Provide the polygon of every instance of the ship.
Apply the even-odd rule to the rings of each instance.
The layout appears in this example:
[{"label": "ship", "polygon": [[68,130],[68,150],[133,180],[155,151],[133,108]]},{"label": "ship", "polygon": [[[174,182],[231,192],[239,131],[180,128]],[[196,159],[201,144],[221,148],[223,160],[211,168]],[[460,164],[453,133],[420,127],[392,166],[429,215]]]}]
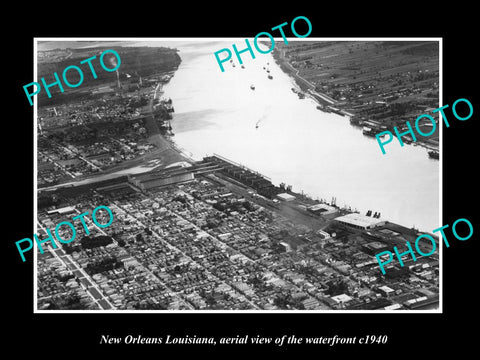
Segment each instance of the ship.
[{"label": "ship", "polygon": [[350,117],[350,120],[349,120],[352,125],[356,125],[360,126],[364,123],[363,122],[359,116],[354,116]]},{"label": "ship", "polygon": [[428,151],[428,153],[429,157],[435,159],[439,159],[439,153],[438,151],[430,150],[432,151]]},{"label": "ship", "polygon": [[327,107],[329,108],[331,112],[336,113],[338,115],[344,116],[344,112],[343,114],[342,111],[339,109],[329,105]]},{"label": "ship", "polygon": [[272,75],[268,75],[268,79],[273,79]]},{"label": "ship", "polygon": [[253,84],[249,87],[253,90],[255,90],[255,86]]},{"label": "ship", "polygon": [[369,136],[373,136],[371,137],[375,136],[375,135],[372,128],[364,126],[362,132],[363,134]]},{"label": "ship", "polygon": [[292,92],[293,92],[298,95],[299,98],[301,99],[305,98],[305,94],[301,91],[300,91],[295,88],[291,88]]},{"label": "ship", "polygon": [[241,67],[243,69],[246,67],[242,64]]}]

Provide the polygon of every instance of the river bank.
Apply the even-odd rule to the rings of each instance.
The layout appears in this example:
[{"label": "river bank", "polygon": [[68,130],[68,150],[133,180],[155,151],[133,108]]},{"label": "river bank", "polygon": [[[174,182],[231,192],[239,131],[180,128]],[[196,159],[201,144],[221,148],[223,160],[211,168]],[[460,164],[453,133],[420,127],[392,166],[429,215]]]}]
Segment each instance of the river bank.
[{"label": "river bank", "polygon": [[205,43],[198,41],[178,45],[182,62],[171,81],[164,87],[165,95],[173,101],[175,110],[172,126],[175,135],[172,141],[180,148],[184,149],[192,159],[199,160],[209,155],[218,154],[230,160],[267,175],[276,186],[282,183],[292,186],[293,191],[304,194],[313,199],[323,199],[329,202],[334,197],[340,207],[350,207],[364,213],[369,210],[381,212],[383,218],[410,228],[414,226],[421,230],[428,231],[439,226],[439,174],[438,161],[429,159],[425,151],[417,146],[393,147],[387,157],[382,154],[374,137],[362,136],[362,129],[353,126],[343,117],[316,109],[317,102],[308,96],[301,100],[291,89],[296,86],[295,80],[283,71],[270,54],[244,61],[244,67],[229,65],[224,73],[220,72],[216,63],[211,60],[211,53],[225,45],[221,42]]},{"label": "river bank", "polygon": [[[327,106],[332,105],[336,103],[336,101],[324,94],[319,93],[315,91],[315,86],[305,79],[298,74],[299,71],[292,66],[285,58],[280,50],[274,49],[272,55],[275,60],[277,64],[285,73],[293,78],[298,86],[304,93],[308,94],[322,106]],[[311,95],[311,91],[312,91],[317,93],[317,97]]]},{"label": "river bank", "polygon": [[[286,48],[275,48],[272,55],[276,62],[285,73],[292,77],[297,85],[305,94],[313,99],[319,104],[318,109],[322,111],[331,111],[347,117],[353,126],[368,126],[374,134],[388,130],[394,133],[393,127],[395,126],[402,131],[408,130],[402,118],[409,120],[411,124],[418,115],[412,117],[397,115],[384,117],[380,114],[393,112],[398,106],[394,103],[390,104],[391,99],[399,98],[392,90],[393,95],[386,96],[392,79],[385,79],[381,82],[375,77],[362,79],[362,84],[374,83],[380,84],[374,87],[385,88],[384,93],[379,96],[365,96],[372,91],[360,85],[359,77],[360,67],[331,68],[315,61],[313,55],[307,56],[312,63],[312,68],[321,67],[317,71],[321,76],[321,83],[328,88],[332,89],[339,94],[350,94],[347,99],[345,95],[339,102],[321,91],[311,82],[304,77],[299,75],[300,69],[293,66],[285,54]],[[436,131],[430,137],[422,137],[418,136],[416,141],[405,139],[405,142],[414,146],[421,146],[427,150],[426,155],[431,151],[439,152],[440,126],[437,121]],[[423,100],[418,102],[425,109],[432,105],[431,93],[426,89],[416,97]],[[416,100],[409,107],[405,114],[409,114],[420,106]],[[339,54],[331,54],[324,57],[334,57],[338,59],[338,55],[347,56],[335,47]],[[420,129],[425,133],[430,132],[430,128],[420,124]],[[403,92],[417,91],[416,85],[412,85],[412,89],[402,89]],[[354,79],[340,81],[335,83],[337,78],[349,78],[349,76]],[[353,75],[349,75],[347,70],[356,70]],[[425,75],[429,70],[431,65],[425,65],[426,69]],[[370,107],[379,109],[363,112]],[[422,75],[422,70],[418,70],[418,76]],[[348,54],[355,52],[350,48]],[[411,72],[404,71],[406,76]],[[300,63],[297,58],[298,56],[292,56]],[[341,70],[347,71],[344,75]],[[316,73],[310,69],[311,74]]]}]

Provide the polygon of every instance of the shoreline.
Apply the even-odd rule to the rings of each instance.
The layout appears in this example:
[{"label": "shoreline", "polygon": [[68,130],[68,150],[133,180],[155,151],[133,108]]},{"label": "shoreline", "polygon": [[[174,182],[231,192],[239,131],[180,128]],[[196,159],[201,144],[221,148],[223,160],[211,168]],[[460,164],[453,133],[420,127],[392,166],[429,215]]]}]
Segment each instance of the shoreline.
[{"label": "shoreline", "polygon": [[[334,107],[339,102],[325,94],[315,91],[315,85],[314,85],[299,75],[300,70],[293,67],[281,52],[282,50],[275,49],[271,52],[275,62],[282,71],[295,81],[295,83],[304,94],[318,103],[317,109],[323,112],[333,112],[337,114],[348,118],[351,126],[356,126],[351,123],[351,119],[357,115],[343,109]],[[438,145],[431,144],[431,139],[427,138],[426,140],[420,139],[416,139],[418,141],[406,143],[407,145],[420,146],[426,149],[427,151],[426,155],[428,156],[428,151],[433,151],[440,152],[440,144],[438,140]],[[330,110],[325,110],[326,108]]]},{"label": "shoreline", "polygon": [[[121,216],[121,231],[118,233],[116,231],[114,241],[121,239],[125,245],[130,238],[133,238],[138,229],[154,229],[153,237],[136,245],[137,241],[133,241],[126,247],[128,255],[132,255],[138,266],[147,269],[150,273],[158,277],[164,286],[161,291],[170,297],[165,300],[162,298],[161,308],[150,303],[145,304],[141,302],[145,300],[138,298],[139,303],[142,304],[142,312],[150,306],[153,308],[150,311],[159,312],[184,310],[183,306],[194,312],[217,312],[220,309],[228,312],[244,311],[246,304],[241,298],[238,308],[237,303],[227,306],[229,303],[210,304],[206,308],[201,302],[192,302],[188,296],[193,282],[194,290],[203,302],[203,298],[207,299],[203,291],[204,285],[207,292],[210,288],[211,279],[223,281],[224,276],[228,281],[224,281],[223,285],[230,286],[231,290],[244,295],[248,302],[253,307],[248,310],[252,312],[268,310],[267,305],[269,305],[265,299],[272,299],[268,301],[276,306],[277,311],[284,312],[286,310],[297,311],[298,304],[279,303],[273,296],[280,296],[278,299],[283,299],[284,294],[298,294],[300,289],[307,294],[309,300],[310,298],[318,300],[313,306],[310,301],[310,308],[299,308],[298,311],[308,313],[312,311],[327,312],[380,312],[388,307],[371,307],[374,302],[378,306],[381,304],[377,300],[382,300],[391,306],[388,311],[396,308],[392,306],[404,306],[405,294],[413,296],[415,300],[418,299],[419,294],[415,294],[414,290],[421,288],[430,289],[433,286],[422,277],[416,281],[422,281],[416,283],[417,289],[413,289],[407,284],[404,287],[402,283],[400,293],[395,294],[393,299],[388,299],[389,294],[380,293],[374,283],[370,282],[360,283],[358,280],[358,288],[353,289],[357,279],[361,279],[361,276],[375,275],[374,270],[362,267],[366,264],[362,263],[365,259],[354,257],[358,251],[362,254],[361,243],[354,244],[358,236],[356,230],[352,230],[352,234],[341,234],[340,228],[338,232],[339,237],[333,240],[324,237],[329,236],[328,232],[322,232],[326,226],[333,222],[338,216],[357,212],[350,209],[345,205],[343,208],[335,204],[332,198],[332,205],[338,209],[342,209],[337,216],[328,217],[323,215],[309,213],[308,206],[313,204],[330,204],[326,201],[313,200],[310,196],[283,189],[285,193],[293,194],[298,198],[291,201],[278,202],[275,204],[275,197],[264,198],[264,197],[253,196],[252,188],[257,195],[259,192],[254,187],[246,182],[238,181],[236,183],[234,175],[222,177],[222,167],[214,167],[213,172],[205,174],[194,172],[194,170],[184,170],[192,175],[187,180],[182,180],[170,184],[170,179],[175,179],[170,175],[164,177],[168,180],[160,186],[166,186],[156,193],[152,191],[148,187],[141,187],[138,182],[130,182],[135,185],[129,186],[142,194],[134,194],[132,198],[129,197],[129,194],[124,198],[116,193],[111,194],[106,192],[112,189],[116,191],[115,182],[112,179],[107,180],[107,185],[99,184],[101,186],[92,190],[100,192],[102,199],[105,191],[107,194],[104,199],[110,200],[125,217]],[[208,219],[223,218],[223,213],[218,217],[218,212],[211,206],[206,205],[211,198],[223,197],[225,194],[223,188],[217,191],[217,188],[213,194],[206,198],[201,197],[201,200],[196,197],[196,191],[203,196],[202,190],[194,187],[182,189],[184,181],[188,187],[192,183],[203,182],[202,179],[211,180],[214,183],[220,184],[232,190],[231,192],[235,194],[232,198],[232,204],[235,197],[241,196],[271,212],[273,217],[280,215],[279,223],[282,224],[285,221],[284,218],[296,225],[291,227],[295,231],[295,237],[304,237],[302,228],[308,228],[308,236],[310,232],[318,232],[322,239],[305,237],[307,240],[299,239],[308,244],[304,246],[301,241],[297,241],[304,247],[297,249],[296,245],[293,253],[284,258],[274,258],[274,232],[272,236],[268,233],[266,238],[263,238],[267,229],[275,229],[268,221],[262,224],[263,208],[259,217],[249,217],[247,212],[248,222],[242,218],[221,223],[222,228],[242,229],[239,236],[245,237],[244,243],[233,243],[224,238],[224,230],[215,232],[209,228],[205,230],[200,223],[204,218],[208,226]],[[158,177],[160,178],[164,173],[160,173],[167,169],[166,174],[169,167],[182,166],[177,161],[183,161],[194,165],[204,161],[207,156],[201,160],[194,160],[192,153],[176,144],[175,140],[180,140],[180,138],[175,139],[174,133],[166,127],[170,121],[176,121],[174,109],[170,109],[171,104],[163,103],[160,106],[173,111],[170,113],[171,116],[157,116],[158,113],[154,106],[155,100],[165,99],[164,85],[169,83],[156,83],[153,91],[149,91],[145,108],[144,122],[151,124],[147,127],[148,141],[154,140],[161,144],[161,147],[157,147],[153,153],[150,153],[152,167],[144,178],[153,177],[158,169]],[[265,270],[272,273],[275,278],[286,284],[285,289],[283,287],[275,288],[278,293],[263,293],[263,282],[257,287],[253,287],[252,292],[247,293],[243,287],[240,287],[241,283],[235,279],[231,281],[229,275],[243,270],[246,264],[244,261],[237,261],[232,258],[231,265],[230,262],[227,263],[231,272],[218,273],[216,271],[220,267],[216,257],[212,259],[216,254],[214,251],[220,250],[221,251],[227,250],[230,258],[230,250],[234,249],[240,257],[239,260],[249,259],[253,261],[253,264],[260,264],[261,266],[257,273]],[[198,277],[185,283],[178,283],[175,276],[178,277],[176,269],[173,271],[170,263],[157,263],[160,255],[156,253],[167,246],[167,250],[182,260],[181,266],[185,262],[196,265],[191,269],[201,271],[209,276],[214,276],[204,281]],[[115,296],[121,297],[119,300],[115,298],[115,305],[110,305],[120,311],[134,312],[140,308],[129,297],[128,289],[113,288]],[[334,297],[333,290],[326,292],[326,286],[322,286],[333,277],[347,284],[344,296],[349,296],[354,302],[344,306],[343,300],[339,302]],[[382,219],[388,226],[385,225],[386,230],[395,231],[404,227],[406,236],[419,230],[413,231],[398,223],[391,223],[383,218]],[[267,251],[271,250],[273,255],[270,259],[270,254],[267,252],[266,260],[251,256],[258,249],[258,251],[262,250],[262,241],[268,242]],[[187,195],[194,201],[187,207],[187,203],[184,207],[176,200],[180,192],[180,197],[184,199]],[[142,166],[147,166],[148,160],[142,157],[133,159]],[[320,269],[317,276],[316,273],[304,273],[308,265],[312,268]],[[99,294],[114,299],[112,293],[106,291],[110,289],[102,289]],[[126,173],[132,173],[134,166],[127,165],[124,170]],[[436,306],[430,303],[416,310],[430,310],[428,306]],[[148,264],[156,263],[158,267],[165,267],[157,271]],[[192,249],[189,245],[192,241],[199,241],[198,249],[194,245]],[[435,299],[431,298],[429,301],[438,305],[439,295],[437,294]],[[90,178],[96,181],[103,176],[98,173]],[[147,300],[150,295],[149,289],[142,292]],[[295,277],[302,277],[306,280],[297,284]],[[306,264],[305,267],[297,267],[296,265],[300,260]],[[137,282],[140,285],[132,285],[143,289],[141,277]],[[390,244],[386,234],[381,243]],[[37,302],[37,308],[46,304],[42,303],[43,297]],[[165,234],[155,230],[156,228],[169,230]],[[297,170],[298,175],[310,175],[304,171]],[[271,279],[266,276],[261,280],[268,284]],[[229,209],[220,211],[225,211],[226,217],[229,217],[231,213]],[[206,234],[213,242],[207,242],[203,237]],[[265,177],[254,170],[245,169],[253,173]],[[372,238],[365,236],[362,241],[371,241]],[[89,254],[86,255],[87,263],[92,261]],[[358,309],[345,308],[345,306],[358,306]],[[248,284],[250,280],[241,278],[240,280]],[[254,250],[246,247],[253,243]],[[253,228],[255,231],[250,233],[246,229]],[[286,236],[284,236],[288,246],[291,246]],[[262,261],[271,260],[271,265]],[[307,240],[315,246],[309,247]],[[101,310],[109,309],[103,305],[98,306],[103,307]],[[239,155],[245,162],[246,156]],[[134,255],[141,252],[141,258]],[[404,311],[415,312],[412,308]],[[324,251],[324,246],[328,239],[328,244]],[[428,296],[436,296],[432,291]],[[112,256],[118,255],[112,250]],[[185,86],[183,84],[180,86],[181,91]],[[170,189],[175,193],[170,196]],[[360,296],[360,291],[367,291]],[[234,164],[243,168],[244,166],[240,164]],[[284,238],[275,239],[275,241],[283,240]],[[288,274],[282,269],[285,268],[288,270]],[[258,170],[263,172],[261,165]],[[144,254],[150,254],[149,257],[143,256]],[[235,141],[241,137],[235,136]],[[315,172],[320,168],[315,166]],[[206,246],[212,244],[212,249]],[[292,244],[295,244],[294,239],[291,240]],[[346,263],[349,267],[343,268]],[[318,245],[322,243],[321,250]],[[394,285],[396,280],[391,280]],[[198,116],[192,120],[198,120]],[[300,154],[306,154],[301,150]],[[206,188],[206,192],[212,189]],[[78,197],[80,203],[82,197]],[[337,265],[337,257],[340,260]],[[390,285],[387,279],[385,283]],[[162,310],[168,306],[168,310]],[[78,262],[85,259],[82,257]],[[320,272],[326,271],[325,275]],[[188,143],[190,147],[193,142]],[[292,269],[291,263],[295,265]],[[290,170],[293,173],[296,169]],[[436,274],[431,270],[433,274],[432,277]],[[187,223],[188,227],[183,225]],[[200,230],[203,230],[203,233],[200,233]],[[197,260],[201,258],[206,260]]]},{"label": "shoreline", "polygon": [[[192,153],[177,144],[174,137],[167,134],[162,134],[158,128],[158,123],[156,125],[157,130],[149,134],[149,139],[154,139],[160,144],[154,152],[147,154],[142,158],[132,159],[130,164],[122,164],[109,169],[103,170],[100,179],[113,179],[123,175],[136,172],[135,168],[142,164],[147,160],[147,162],[153,158],[157,159],[161,162],[150,169],[143,167],[142,171],[146,172],[157,169],[161,169],[183,161],[194,164],[200,160],[195,159]],[[307,90],[306,96],[320,104],[320,100],[309,92],[313,88],[313,84],[300,77],[297,70],[290,66],[290,70],[284,68],[289,65],[287,61],[279,63],[279,59],[273,56],[276,65],[297,83],[296,78],[300,81]],[[170,83],[158,82],[151,93],[150,98],[149,111],[145,112],[145,121],[152,120],[154,116],[153,105],[154,100],[165,95],[164,86]],[[82,177],[76,181],[69,181],[65,183],[60,183],[50,186],[39,188],[39,191],[62,187],[73,186],[78,181],[78,185],[92,182],[96,182],[99,174],[93,174],[93,176]],[[179,66],[171,72],[173,77],[179,69]],[[332,102],[325,100],[324,104],[328,106]],[[355,209],[359,207],[354,204],[350,209]],[[304,196],[303,194],[296,193],[297,197]],[[317,197],[315,196],[309,197],[313,200]],[[348,204],[343,207],[349,209]],[[328,201],[322,201],[322,203],[328,203]],[[174,117],[171,121],[176,121]],[[419,143],[414,143],[414,145],[419,145]]]},{"label": "shoreline", "polygon": [[[186,161],[192,164],[203,160],[196,160],[191,152],[179,146],[175,141],[174,136],[166,136],[162,135],[165,140],[169,143],[172,150],[177,152],[180,156],[184,157]],[[307,194],[292,192],[298,199],[303,199],[303,201],[327,204],[331,204],[325,199],[321,199],[323,201],[315,200],[315,196],[312,197]],[[349,213],[359,212],[354,204],[352,207],[346,204],[343,206],[335,206],[340,209]],[[320,100],[308,91],[305,95],[315,100],[317,104],[328,106],[333,104],[325,99],[323,104],[319,101]],[[404,223],[395,221],[390,223],[398,224],[403,227],[408,228],[413,228]],[[274,56],[275,63],[279,66],[281,70],[285,72],[284,68],[275,60],[277,60]],[[295,80],[296,76],[290,72],[286,73]],[[352,114],[338,114],[347,117]],[[255,169],[255,171],[261,171],[261,169]],[[310,89],[314,85],[310,84]],[[386,220],[390,222],[387,218],[382,218]],[[329,111],[320,110],[328,113]],[[171,121],[175,121],[174,117]],[[329,99],[327,95],[324,96]],[[221,153],[218,155],[223,156]],[[321,96],[318,93],[317,96]],[[331,101],[335,101],[332,98]],[[274,186],[278,187],[278,184]],[[425,232],[429,232],[426,229]],[[302,89],[300,85],[298,86]],[[240,164],[241,166],[245,165]],[[230,161],[232,160],[226,159]]]},{"label": "shoreline", "polygon": [[[194,163],[196,161],[187,150],[182,148],[173,140],[172,136],[166,136],[160,132],[157,134],[169,147],[169,149],[175,152],[185,159],[179,160],[180,161],[186,161],[190,163]],[[157,98],[157,92],[161,93],[159,97],[164,94],[163,87],[166,84],[162,84],[159,82],[155,90],[154,95],[151,101],[152,104],[153,100]],[[165,165],[168,166],[176,162],[173,162]],[[172,122],[174,119],[172,115]],[[153,111],[153,107],[151,110]],[[175,70],[176,71],[179,69]]]}]

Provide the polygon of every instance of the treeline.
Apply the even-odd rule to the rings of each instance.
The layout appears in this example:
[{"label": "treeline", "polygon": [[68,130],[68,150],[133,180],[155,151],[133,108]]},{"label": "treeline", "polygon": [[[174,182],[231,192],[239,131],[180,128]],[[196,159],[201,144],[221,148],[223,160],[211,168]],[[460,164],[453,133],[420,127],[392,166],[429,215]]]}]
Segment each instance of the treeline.
[{"label": "treeline", "polygon": [[123,267],[123,263],[119,261],[118,260],[115,256],[110,256],[112,257],[105,258],[98,261],[91,262],[86,266],[85,271],[89,274],[91,275]]},{"label": "treeline", "polygon": [[81,239],[80,242],[76,242],[74,245],[70,244],[66,244],[62,246],[63,250],[68,254],[71,254],[76,251],[80,251],[82,249],[90,249],[111,244],[114,241],[111,237],[103,235],[94,237],[92,236],[86,236]]},{"label": "treeline", "polygon": [[236,211],[240,213],[245,213],[245,211],[254,211],[255,209],[254,205],[248,201],[238,202],[231,202],[225,201],[223,202],[218,202],[212,205],[214,208],[218,210],[223,212],[228,211],[233,212],[231,211]]},{"label": "treeline", "polygon": [[[41,105],[50,106],[70,100],[86,100],[91,98],[90,94],[76,91],[89,86],[103,86],[108,83],[116,82],[117,78],[116,72],[110,72],[106,71],[101,67],[100,60],[100,56],[103,51],[109,49],[115,50],[119,55],[121,60],[121,64],[118,70],[119,75],[128,74],[133,74],[144,77],[165,72],[173,71],[177,69],[181,61],[180,57],[175,49],[147,47],[109,47],[109,48],[73,49],[74,56],[56,62],[42,63],[38,63],[37,67],[39,80],[43,77],[48,85],[55,81],[54,74],[56,72],[61,82],[64,90],[62,94],[58,86],[53,86],[49,89],[53,98],[48,98],[46,91],[42,91],[38,94]],[[72,98],[69,96],[73,89],[65,85],[62,76],[64,69],[73,65],[79,67],[83,73],[83,80],[79,88],[74,89]],[[80,82],[81,78],[80,74],[76,71],[68,71],[68,81],[72,84],[76,84]],[[88,65],[79,63],[95,54],[96,58],[90,62],[97,76],[95,80]],[[107,64],[107,67],[112,65]]]},{"label": "treeline", "polygon": [[59,204],[61,202],[60,201],[59,197],[54,194],[49,193],[45,192],[46,193],[40,193],[37,198],[37,204],[38,210],[44,209],[44,208]]},{"label": "treeline", "polygon": [[90,304],[84,300],[76,293],[69,293],[61,297],[57,296],[52,297],[49,301],[49,305],[45,310],[86,310],[90,308]]},{"label": "treeline", "polygon": [[114,241],[111,237],[103,235],[99,235],[101,236],[92,237],[88,236],[82,238],[80,242],[83,249],[89,249],[107,245],[112,243]]}]

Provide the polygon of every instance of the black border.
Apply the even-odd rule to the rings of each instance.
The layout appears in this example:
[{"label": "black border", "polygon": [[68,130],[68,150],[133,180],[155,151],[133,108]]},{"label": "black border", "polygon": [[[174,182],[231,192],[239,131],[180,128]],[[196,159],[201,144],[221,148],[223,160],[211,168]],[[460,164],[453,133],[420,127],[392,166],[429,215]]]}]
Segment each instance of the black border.
[{"label": "black border", "polygon": [[[447,9],[405,4],[384,3],[377,6],[366,4],[349,5],[341,4],[328,8],[322,3],[294,7],[290,4],[263,4],[267,10],[242,3],[224,3],[218,7],[204,2],[194,9],[187,3],[174,10],[159,4],[108,4],[106,10],[79,4],[56,9],[32,9],[27,13],[23,12],[18,32],[5,28],[3,66],[7,81],[3,88],[4,108],[8,110],[3,122],[5,127],[3,144],[4,174],[4,207],[7,211],[5,245],[7,263],[3,293],[5,315],[11,319],[3,325],[8,328],[6,344],[17,351],[27,345],[40,354],[50,356],[74,352],[92,356],[148,352],[160,357],[168,351],[177,354],[190,351],[195,356],[220,352],[239,355],[248,351],[296,354],[307,351],[316,356],[351,351],[357,355],[377,353],[387,356],[397,352],[410,356],[440,354],[443,349],[460,348],[464,351],[474,346],[474,334],[466,327],[476,310],[475,258],[478,254],[477,229],[472,238],[464,242],[453,240],[449,249],[444,248],[443,273],[444,314],[120,314],[33,314],[33,256],[21,263],[14,241],[33,235],[33,110],[26,101],[22,86],[33,80],[33,37],[249,37],[301,15],[309,18],[313,26],[312,37],[443,37],[443,104],[452,104],[457,98],[467,98],[474,106],[474,116],[466,122],[452,120],[450,128],[443,128],[443,224],[452,224],[457,218],[468,218],[478,228],[478,215],[474,211],[476,187],[476,141],[478,96],[474,91],[474,81],[479,79],[475,52],[476,48],[474,9],[459,3]],[[387,345],[329,347],[323,346],[178,346],[99,346],[99,340],[102,333],[120,337],[129,334],[156,337],[168,334],[177,335],[233,336],[246,334],[270,337],[294,334],[298,336],[338,336],[389,335]]]}]

